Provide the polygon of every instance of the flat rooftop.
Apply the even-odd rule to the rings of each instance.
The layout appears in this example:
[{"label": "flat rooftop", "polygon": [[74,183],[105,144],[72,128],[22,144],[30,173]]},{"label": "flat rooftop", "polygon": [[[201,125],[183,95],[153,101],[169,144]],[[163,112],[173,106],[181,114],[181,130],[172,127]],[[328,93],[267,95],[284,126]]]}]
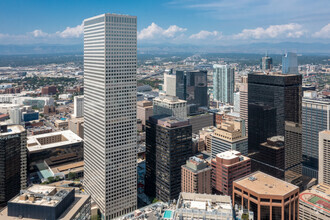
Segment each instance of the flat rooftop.
[{"label": "flat rooftop", "polygon": [[175,212],[176,217],[182,216],[194,218],[200,218],[204,216],[208,219],[219,219],[218,217],[220,216],[228,218],[232,218],[232,208],[231,197],[229,196],[217,195],[205,194],[191,193],[181,192],[178,200],[177,205]]},{"label": "flat rooftop", "polygon": [[256,193],[256,194],[263,195],[269,195],[284,196],[289,193],[290,193],[295,190],[299,189],[299,187],[269,175],[264,173],[260,171],[258,171],[239,179],[233,182],[235,183]]},{"label": "flat rooftop", "polygon": [[[40,151],[51,148],[58,147],[71,144],[80,143],[84,140],[70,130],[64,130],[66,131],[62,131],[47,133],[38,135],[30,136],[27,137],[27,148],[30,153]],[[53,137],[58,137],[61,139],[57,141],[52,141],[51,143],[45,144],[40,143],[42,139],[43,140],[49,138],[51,139]]]},{"label": "flat rooftop", "polygon": [[310,189],[303,191],[305,192],[300,193],[299,198],[300,202],[303,202],[313,207],[313,208],[320,209],[328,213],[330,213],[330,185],[328,184],[319,184],[315,186],[314,186]]},{"label": "flat rooftop", "polygon": [[25,190],[23,190],[21,194],[17,196],[10,200],[11,203],[29,204],[37,206],[43,206],[54,207],[64,198],[65,198],[68,193],[72,190],[74,189],[70,188],[67,188],[50,186],[44,185],[34,185]]},{"label": "flat rooftop", "polygon": [[24,127],[20,125],[11,125],[7,126],[7,132],[0,132],[0,137],[9,135],[18,134],[25,131]]},{"label": "flat rooftop", "polygon": [[238,151],[234,150],[230,150],[222,153],[219,153],[215,156],[223,159],[233,159],[237,158],[241,156],[241,153]]},{"label": "flat rooftop", "polygon": [[[75,216],[77,212],[81,207],[84,204],[90,199],[90,196],[86,194],[79,193],[75,193],[75,197],[73,203],[68,207],[66,209],[59,218],[60,219],[70,219]],[[1,211],[0,214],[0,220],[15,220],[19,219],[28,220],[35,220],[35,218],[20,218],[12,216],[8,216],[8,207],[7,207]],[[68,189],[72,189],[73,191],[73,188],[66,188]]]}]

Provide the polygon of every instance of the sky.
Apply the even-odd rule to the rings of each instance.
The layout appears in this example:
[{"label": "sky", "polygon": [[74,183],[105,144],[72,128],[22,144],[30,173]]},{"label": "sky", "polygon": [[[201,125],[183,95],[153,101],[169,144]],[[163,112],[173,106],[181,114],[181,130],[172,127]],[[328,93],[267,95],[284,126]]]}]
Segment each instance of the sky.
[{"label": "sky", "polygon": [[21,45],[32,44],[83,44],[83,19],[104,13],[111,13],[135,15],[138,19],[138,44],[180,44],[203,45],[230,45],[247,44],[261,42],[271,43],[286,42],[297,42],[310,43],[314,42],[325,43],[330,43],[330,0],[0,0],[0,44],[17,44]]}]

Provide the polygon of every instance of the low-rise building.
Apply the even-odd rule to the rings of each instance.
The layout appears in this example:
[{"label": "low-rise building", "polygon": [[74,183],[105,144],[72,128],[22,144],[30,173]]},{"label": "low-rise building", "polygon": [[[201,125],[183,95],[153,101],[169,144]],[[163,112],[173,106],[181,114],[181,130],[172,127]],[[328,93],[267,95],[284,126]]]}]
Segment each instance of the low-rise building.
[{"label": "low-rise building", "polygon": [[298,205],[299,187],[259,171],[257,171],[233,182],[233,204],[236,205],[242,209],[247,209],[254,213],[255,219],[259,220],[266,219],[279,219],[283,220],[298,219],[299,216],[298,211]]},{"label": "low-rise building", "polygon": [[0,212],[0,220],[23,219],[42,219],[53,220],[58,219],[77,220],[90,219],[90,214],[91,206],[90,195],[78,193],[76,193],[74,188],[58,187],[42,185],[33,185],[26,190],[22,190],[19,195],[10,200],[7,207]]},{"label": "low-rise building", "polygon": [[322,220],[326,220],[330,219],[330,185],[326,184],[320,184],[316,186],[314,186],[310,189],[306,190],[299,195],[299,219],[302,220],[309,220],[313,219]]},{"label": "low-rise building", "polygon": [[207,162],[199,158],[195,157],[192,157],[187,160],[186,164],[182,166],[181,185],[181,192],[200,193],[212,194],[211,193],[211,175],[212,167],[208,166]]},{"label": "low-rise building", "polygon": [[251,172],[251,159],[243,155],[237,151],[231,150],[216,155],[216,159],[212,159],[212,187],[216,193],[221,193],[225,195],[232,195],[232,187],[233,181],[240,178],[250,174]]},{"label": "low-rise building", "polygon": [[215,195],[207,194],[202,194],[181,192],[177,202],[177,205],[172,219],[202,219],[206,220],[217,219],[222,220],[233,219],[233,211],[232,202],[230,196]]}]

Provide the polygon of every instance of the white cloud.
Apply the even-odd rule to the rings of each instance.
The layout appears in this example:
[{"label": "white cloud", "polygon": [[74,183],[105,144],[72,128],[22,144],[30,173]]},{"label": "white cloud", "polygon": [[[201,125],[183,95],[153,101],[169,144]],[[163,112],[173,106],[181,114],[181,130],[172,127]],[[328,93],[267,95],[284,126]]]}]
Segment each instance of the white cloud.
[{"label": "white cloud", "polygon": [[49,35],[49,34],[42,31],[42,30],[36,29],[38,30],[33,30],[35,31],[31,32],[34,37],[45,37]]},{"label": "white cloud", "polygon": [[235,40],[236,39],[257,39],[278,38],[299,38],[303,36],[306,32],[303,28],[302,25],[295,23],[289,23],[291,24],[277,25],[272,25],[265,29],[261,27],[260,27],[253,29],[244,29],[241,33],[234,35]]},{"label": "white cloud", "polygon": [[330,38],[330,23],[325,26],[319,31],[313,34],[313,37],[320,38]]},{"label": "white cloud", "polygon": [[152,23],[152,24],[138,32],[138,40],[155,39],[164,38],[173,38],[177,36],[177,35],[186,31],[188,29],[179,27],[176,25],[170,25],[168,29],[164,29],[153,22]]},{"label": "white cloud", "polygon": [[193,39],[199,40],[204,39],[211,37],[215,37],[219,39],[222,38],[222,33],[217,31],[210,32],[210,31],[201,30],[199,33],[193,34],[188,38]]},{"label": "white cloud", "polygon": [[56,32],[60,37],[65,38],[77,38],[81,36],[82,36],[83,32],[83,24],[81,24],[74,27],[67,27],[64,31],[60,32]]}]

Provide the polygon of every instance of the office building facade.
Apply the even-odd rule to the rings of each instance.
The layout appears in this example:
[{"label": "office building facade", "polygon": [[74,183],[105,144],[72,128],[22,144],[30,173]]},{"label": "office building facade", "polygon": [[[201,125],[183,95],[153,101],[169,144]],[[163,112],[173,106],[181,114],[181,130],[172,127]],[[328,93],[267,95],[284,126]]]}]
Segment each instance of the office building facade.
[{"label": "office building facade", "polygon": [[[192,140],[191,125],[189,125],[188,121],[172,117],[167,117],[164,115],[156,116],[150,117],[150,119],[147,123],[147,128],[146,132],[150,132],[146,138],[146,193],[152,196],[153,192],[156,198],[164,202],[175,199],[177,199],[181,190],[181,166],[185,164],[187,159],[192,155]],[[147,189],[150,185],[151,189]]]},{"label": "office building facade", "polygon": [[244,156],[239,152],[234,150],[230,150],[216,155],[216,159],[212,159],[212,187],[216,193],[222,193],[223,195],[227,195],[232,196],[233,181],[240,178],[250,174],[251,172],[251,162],[250,158]]},{"label": "office building facade", "polygon": [[137,206],[137,174],[136,153],[137,141],[136,132],[137,128],[136,117],[136,103],[137,95],[136,82],[137,18],[133,16],[113,14],[103,14],[84,20],[84,110],[85,124],[84,137],[85,141],[84,152],[84,182],[86,192],[90,194],[99,207],[102,217],[106,219],[112,219],[133,211]]},{"label": "office building facade", "polygon": [[184,100],[178,99],[178,97],[172,96],[167,96],[162,95],[158,97],[156,97],[153,101],[153,115],[160,115],[165,114],[176,117],[182,119],[187,119],[187,102]]},{"label": "office building facade", "polygon": [[245,123],[243,119],[229,119],[227,120],[222,122],[219,128],[215,130],[213,134],[211,134],[211,152],[212,158],[215,158],[217,154],[230,150],[235,150],[240,152],[244,155],[248,155],[248,137],[246,136],[246,132]]},{"label": "office building facade", "polygon": [[295,123],[301,123],[301,108],[302,92],[301,87],[302,83],[302,79],[301,75],[273,73],[266,74],[262,73],[254,73],[248,75],[248,108],[249,128],[248,132],[249,140],[249,152],[253,152],[257,150],[259,144],[265,142],[270,137],[278,135],[284,136],[285,130],[285,121],[291,121]]},{"label": "office building facade", "polygon": [[285,74],[299,74],[298,69],[298,61],[297,54],[292,52],[288,52],[282,56],[282,73]]},{"label": "office building facade", "polygon": [[303,175],[305,175],[314,178],[318,178],[318,168],[319,160],[318,162],[319,154],[319,132],[326,130],[330,130],[330,101],[326,99],[317,99],[303,98],[302,107],[302,137],[303,171]]},{"label": "office building facade", "polygon": [[234,94],[235,82],[234,69],[228,65],[223,65],[215,64],[213,67],[213,97],[215,101],[218,101],[222,103],[226,103],[233,104],[234,100]]},{"label": "office building facade", "polygon": [[271,71],[272,67],[273,64],[272,59],[271,57],[265,56],[266,57],[262,57],[261,69],[264,71]]},{"label": "office building facade", "polygon": [[75,96],[74,99],[74,112],[73,116],[77,118],[85,116],[84,115],[84,96]]},{"label": "office building facade", "polygon": [[27,185],[27,161],[26,138],[26,131],[23,126],[19,125],[14,125],[8,126],[3,124],[0,128],[0,206],[5,205],[8,201],[19,193],[21,189],[25,189]]},{"label": "office building facade", "polygon": [[195,157],[191,157],[186,162],[186,164],[182,166],[181,173],[181,192],[198,193],[205,194],[203,193],[210,194],[211,194],[211,173],[212,169],[207,163],[207,162],[199,158]]},{"label": "office building facade", "polygon": [[299,188],[296,186],[259,171],[234,181],[233,186],[233,204],[253,212],[254,216],[254,219],[260,220],[267,219],[273,220],[277,219],[282,220],[290,220],[299,219],[298,208]]},{"label": "office building facade", "polygon": [[328,130],[327,130],[319,133],[319,168],[318,179],[320,183],[330,184],[330,131]]},{"label": "office building facade", "polygon": [[248,132],[248,78],[247,76],[243,76],[241,80],[242,80],[240,85],[239,88],[240,95],[239,97],[240,105],[239,103],[240,108],[239,110],[240,116],[241,118],[245,120],[246,130],[247,134]]}]

